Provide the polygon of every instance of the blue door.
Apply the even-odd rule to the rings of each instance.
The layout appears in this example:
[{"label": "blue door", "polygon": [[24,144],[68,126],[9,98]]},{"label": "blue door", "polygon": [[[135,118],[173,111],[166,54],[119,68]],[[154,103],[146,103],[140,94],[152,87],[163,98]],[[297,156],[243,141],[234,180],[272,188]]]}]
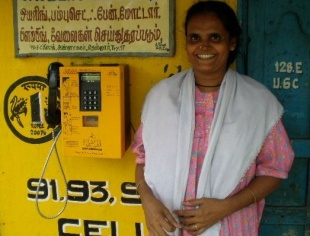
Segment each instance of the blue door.
[{"label": "blue door", "polygon": [[309,185],[310,131],[310,0],[244,0],[239,2],[238,13],[241,20],[243,29],[242,46],[237,63],[238,71],[247,74],[266,85],[277,97],[285,109],[283,121],[293,145],[296,157],[288,180],[284,181],[280,188],[273,194],[266,199],[267,205],[264,213],[260,230],[260,235],[264,236],[297,235],[310,235],[310,195]]}]

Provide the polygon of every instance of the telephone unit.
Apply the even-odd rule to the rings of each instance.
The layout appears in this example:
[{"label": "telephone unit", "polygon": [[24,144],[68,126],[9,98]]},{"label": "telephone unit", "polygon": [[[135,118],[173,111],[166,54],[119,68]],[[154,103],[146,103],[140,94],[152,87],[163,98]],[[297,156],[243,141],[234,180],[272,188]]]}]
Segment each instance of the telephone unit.
[{"label": "telephone unit", "polygon": [[125,96],[125,69],[124,65],[106,65],[102,66],[77,66],[69,67],[65,66],[59,67],[60,73],[60,87],[61,93],[60,97],[61,107],[61,123],[62,129],[63,151],[64,156],[88,157],[109,158],[119,159],[124,155],[126,144]]},{"label": "telephone unit", "polygon": [[[125,83],[126,79],[126,67],[122,65],[88,66],[83,66],[67,67],[58,62],[54,62],[49,65],[48,72],[49,95],[48,98],[48,108],[45,113],[46,122],[53,130],[53,142],[44,164],[37,188],[35,201],[38,214],[46,219],[54,219],[64,212],[68,202],[68,190],[66,177],[57,150],[56,144],[60,135],[62,134],[63,154],[66,157],[91,157],[120,159],[124,154],[129,142],[129,123],[125,116],[128,111],[128,104],[124,105],[128,87]],[[55,215],[45,215],[41,210],[39,206],[39,199],[41,184],[53,151],[55,151],[56,156],[66,188],[66,196],[64,199],[63,206]],[[56,129],[60,123],[61,130]]]}]

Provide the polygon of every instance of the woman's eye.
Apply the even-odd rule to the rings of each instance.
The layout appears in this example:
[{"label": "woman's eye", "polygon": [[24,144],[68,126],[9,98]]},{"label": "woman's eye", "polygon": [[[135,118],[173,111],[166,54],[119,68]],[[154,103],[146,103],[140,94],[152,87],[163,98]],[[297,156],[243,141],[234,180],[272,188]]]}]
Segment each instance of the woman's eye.
[{"label": "woman's eye", "polygon": [[189,37],[189,41],[194,42],[196,42],[200,40],[200,38],[198,34],[193,34],[189,35],[188,39]]},{"label": "woman's eye", "polygon": [[218,34],[212,34],[211,36],[211,40],[214,42],[219,42],[221,40],[221,36]]}]

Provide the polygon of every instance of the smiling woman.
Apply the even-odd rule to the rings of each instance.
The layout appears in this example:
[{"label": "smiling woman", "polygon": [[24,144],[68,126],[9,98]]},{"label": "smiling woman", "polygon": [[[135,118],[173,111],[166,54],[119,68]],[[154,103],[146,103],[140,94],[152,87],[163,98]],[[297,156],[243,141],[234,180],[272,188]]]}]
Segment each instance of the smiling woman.
[{"label": "smiling woman", "polygon": [[195,72],[195,80],[197,84],[201,85],[205,88],[209,86],[212,87],[215,85],[221,84],[227,69],[228,58],[231,51],[234,51],[236,47],[236,38],[231,38],[229,32],[224,27],[221,21],[217,15],[213,13],[203,14],[193,16],[187,27],[187,36],[186,47],[189,59]]},{"label": "smiling woman", "polygon": [[[221,3],[212,5],[214,6],[200,3],[192,6],[192,7],[188,12],[185,21],[185,27],[186,45],[187,53],[195,71],[195,77],[196,83],[203,86],[198,87],[206,92],[209,90],[214,92],[213,86],[221,84],[223,78],[229,65],[235,60],[237,53],[239,42],[239,37],[241,30],[236,17],[232,9],[223,7]],[[212,87],[209,89],[206,87]]]},{"label": "smiling woman", "polygon": [[264,207],[264,198],[276,189],[287,176],[295,157],[281,120],[283,108],[274,96],[262,85],[251,78],[229,69],[230,64],[235,60],[239,43],[239,37],[241,30],[234,12],[226,3],[218,1],[202,1],[195,4],[188,10],[185,22],[186,48],[192,68],[162,81],[152,88],[145,101],[142,116],[142,123],[137,131],[132,149],[137,156],[136,178],[137,188],[140,194],[148,229],[151,235],[175,235],[179,236],[200,235],[206,236],[257,235],[260,221]]}]

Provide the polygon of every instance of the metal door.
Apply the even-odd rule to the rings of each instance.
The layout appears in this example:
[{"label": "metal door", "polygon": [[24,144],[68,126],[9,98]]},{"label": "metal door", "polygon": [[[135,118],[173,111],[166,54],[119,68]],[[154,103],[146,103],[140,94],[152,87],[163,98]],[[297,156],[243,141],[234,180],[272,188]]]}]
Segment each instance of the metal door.
[{"label": "metal door", "polygon": [[296,157],[288,180],[284,181],[280,188],[273,194],[266,199],[267,205],[264,213],[260,230],[260,235],[310,235],[310,207],[309,186],[308,182],[309,176],[310,140],[310,37],[310,0],[244,0],[239,2],[238,13],[243,29],[242,45],[237,62],[237,71],[247,74],[266,85],[277,97],[285,109],[283,121],[293,145]]}]

